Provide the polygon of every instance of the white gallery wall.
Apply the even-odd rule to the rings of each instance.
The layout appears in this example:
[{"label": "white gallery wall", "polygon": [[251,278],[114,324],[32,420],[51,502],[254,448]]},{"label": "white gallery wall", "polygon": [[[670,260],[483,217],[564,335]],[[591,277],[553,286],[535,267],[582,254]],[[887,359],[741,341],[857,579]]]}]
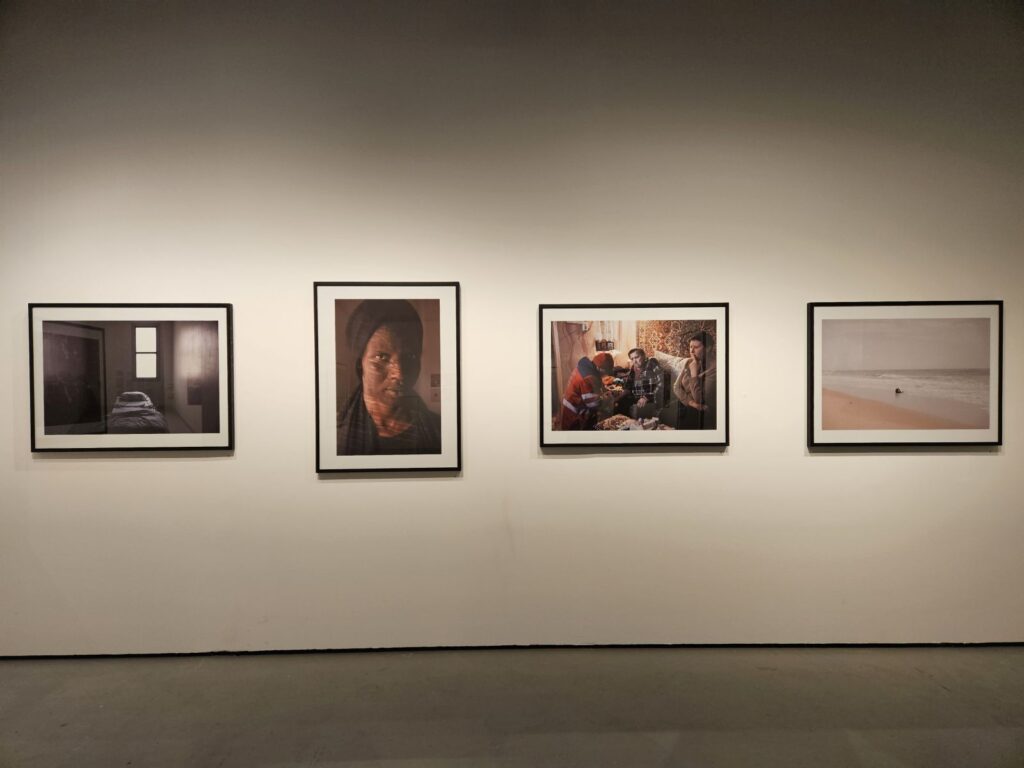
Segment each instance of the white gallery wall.
[{"label": "white gallery wall", "polygon": [[[1024,641],[1024,214],[1024,12],[1012,2],[752,3],[176,2],[3,3],[0,17],[0,655],[557,643],[869,643]],[[32,454],[29,450],[28,302],[232,302],[234,309],[236,451],[212,454]],[[998,449],[806,450],[806,303],[812,301],[999,299],[1005,300],[1004,445]],[[462,287],[463,473],[319,478],[314,470],[313,281],[459,281]],[[538,446],[538,303],[730,302],[731,445],[726,449],[542,453]]]}]

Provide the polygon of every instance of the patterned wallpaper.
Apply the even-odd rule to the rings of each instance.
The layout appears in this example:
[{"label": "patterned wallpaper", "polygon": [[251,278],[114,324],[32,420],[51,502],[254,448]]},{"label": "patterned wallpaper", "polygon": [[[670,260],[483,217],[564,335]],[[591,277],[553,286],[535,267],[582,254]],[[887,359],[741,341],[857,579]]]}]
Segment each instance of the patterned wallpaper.
[{"label": "patterned wallpaper", "polygon": [[650,356],[655,351],[661,351],[680,358],[686,356],[686,342],[693,333],[703,330],[716,339],[716,320],[656,320],[638,322],[637,333],[639,345]]}]

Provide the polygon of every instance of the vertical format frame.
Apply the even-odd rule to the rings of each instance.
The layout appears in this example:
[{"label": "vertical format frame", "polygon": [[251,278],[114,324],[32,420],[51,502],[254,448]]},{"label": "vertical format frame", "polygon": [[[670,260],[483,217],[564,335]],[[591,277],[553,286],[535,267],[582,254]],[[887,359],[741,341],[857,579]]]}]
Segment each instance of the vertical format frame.
[{"label": "vertical format frame", "polygon": [[456,282],[315,282],[314,289],[315,398],[316,408],[316,472],[332,473],[461,471],[462,465],[460,335],[460,284]]}]

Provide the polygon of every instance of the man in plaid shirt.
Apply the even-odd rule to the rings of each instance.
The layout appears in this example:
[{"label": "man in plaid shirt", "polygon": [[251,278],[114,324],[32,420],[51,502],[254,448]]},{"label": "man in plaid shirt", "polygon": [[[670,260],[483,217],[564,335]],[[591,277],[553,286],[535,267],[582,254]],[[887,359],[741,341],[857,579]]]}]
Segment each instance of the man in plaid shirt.
[{"label": "man in plaid shirt", "polygon": [[633,418],[649,418],[657,415],[664,405],[665,393],[665,374],[658,362],[648,358],[641,348],[634,348],[627,353],[632,364],[624,383],[629,402],[624,403],[624,411]]}]

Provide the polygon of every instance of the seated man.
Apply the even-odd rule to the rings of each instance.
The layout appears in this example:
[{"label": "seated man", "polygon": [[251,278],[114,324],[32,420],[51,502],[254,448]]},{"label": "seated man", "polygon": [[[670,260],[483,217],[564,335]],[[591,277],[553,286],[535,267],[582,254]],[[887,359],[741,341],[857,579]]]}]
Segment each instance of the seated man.
[{"label": "seated man", "polygon": [[645,352],[639,348],[634,348],[628,352],[631,366],[625,380],[626,395],[620,402],[620,411],[634,419],[649,418],[658,415],[665,403],[665,373],[657,361],[647,357]]}]

